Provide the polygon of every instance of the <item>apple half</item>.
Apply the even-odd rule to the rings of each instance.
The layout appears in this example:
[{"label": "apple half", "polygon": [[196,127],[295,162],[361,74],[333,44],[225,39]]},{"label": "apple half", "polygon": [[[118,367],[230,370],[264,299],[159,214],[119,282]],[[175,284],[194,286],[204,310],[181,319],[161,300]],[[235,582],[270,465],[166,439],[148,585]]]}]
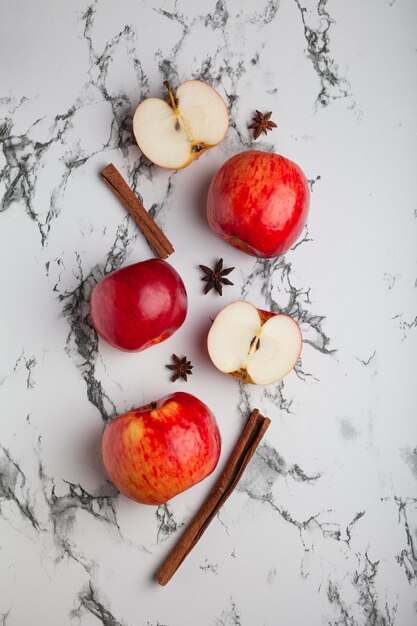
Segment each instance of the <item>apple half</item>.
[{"label": "apple half", "polygon": [[221,371],[249,383],[264,385],[275,383],[288,374],[294,367],[300,355],[302,347],[302,336],[298,324],[288,315],[276,314],[258,309],[250,303],[245,301],[237,301],[225,307],[216,317],[210,329],[207,342],[209,355],[214,365]]},{"label": "apple half", "polygon": [[184,168],[208,149],[220,143],[226,135],[229,122],[228,112],[225,104],[219,93],[208,84],[198,80],[189,80],[180,85],[174,97],[168,82],[163,83],[168,89],[169,101],[156,98],[148,98],[141,102],[134,113],[133,122],[133,132],[140,149],[150,161],[162,167],[175,170]]}]

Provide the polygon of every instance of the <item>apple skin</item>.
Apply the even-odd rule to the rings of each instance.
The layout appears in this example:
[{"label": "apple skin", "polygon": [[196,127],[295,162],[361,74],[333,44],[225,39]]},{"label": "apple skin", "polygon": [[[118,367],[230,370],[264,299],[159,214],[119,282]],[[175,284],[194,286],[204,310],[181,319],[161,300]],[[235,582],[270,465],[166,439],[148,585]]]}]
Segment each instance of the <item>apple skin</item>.
[{"label": "apple skin", "polygon": [[133,264],[111,273],[102,279],[93,290],[90,303],[90,309],[92,322],[97,332],[106,342],[123,351],[141,351],[170,337],[184,322],[187,312],[187,294],[182,279],[173,267],[161,259],[152,259]]},{"label": "apple skin", "polygon": [[104,465],[109,478],[124,495],[140,503],[154,505],[162,504],[204,479],[214,470],[218,462],[221,450],[221,438],[215,417],[204,403],[189,393],[177,392],[166,396],[158,401],[131,411],[116,418],[108,424],[103,434],[102,449]]},{"label": "apple skin", "polygon": [[310,192],[305,175],[297,165],[285,157],[272,153],[250,150],[236,155],[225,162],[214,176],[209,189],[207,207],[208,222],[214,232],[233,246],[253,256],[265,258],[273,258],[283,254],[291,247],[301,234],[308,215]]}]

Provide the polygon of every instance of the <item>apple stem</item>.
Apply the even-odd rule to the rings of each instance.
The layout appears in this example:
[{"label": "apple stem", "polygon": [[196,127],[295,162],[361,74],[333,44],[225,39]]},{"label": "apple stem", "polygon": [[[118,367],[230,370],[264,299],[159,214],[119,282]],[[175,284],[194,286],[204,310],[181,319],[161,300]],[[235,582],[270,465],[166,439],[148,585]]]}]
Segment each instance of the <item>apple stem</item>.
[{"label": "apple stem", "polygon": [[167,80],[163,82],[163,83],[167,90],[171,101],[171,105],[177,117],[179,117],[179,111],[176,105],[176,102],[172,92],[172,90],[168,81]]}]

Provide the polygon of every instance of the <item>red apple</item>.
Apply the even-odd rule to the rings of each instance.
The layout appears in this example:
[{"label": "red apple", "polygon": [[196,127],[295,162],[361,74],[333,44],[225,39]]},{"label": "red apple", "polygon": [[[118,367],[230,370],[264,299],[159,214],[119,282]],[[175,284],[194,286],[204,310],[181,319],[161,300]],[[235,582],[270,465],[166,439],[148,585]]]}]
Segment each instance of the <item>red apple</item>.
[{"label": "red apple", "polygon": [[300,235],[307,219],[310,194],[306,178],[302,171],[296,164],[282,156],[272,153],[257,151],[246,151],[231,158],[217,171],[210,185],[207,207],[209,225],[215,233],[235,247],[253,256],[268,258],[276,257],[286,252],[294,243]]},{"label": "red apple", "polygon": [[138,351],[143,350],[170,337],[184,322],[187,311],[187,295],[181,277],[168,263],[159,259],[152,259],[133,264],[111,273],[102,279],[93,290],[90,306],[92,323],[100,336],[114,347],[126,351]]},{"label": "red apple", "polygon": [[221,438],[215,418],[207,406],[195,397],[187,393],[176,392],[157,401],[117,417],[107,425],[103,435],[102,446],[103,460],[108,476],[118,489],[128,497],[140,503],[157,505],[165,502],[204,479],[215,469],[220,455],[221,447]]}]

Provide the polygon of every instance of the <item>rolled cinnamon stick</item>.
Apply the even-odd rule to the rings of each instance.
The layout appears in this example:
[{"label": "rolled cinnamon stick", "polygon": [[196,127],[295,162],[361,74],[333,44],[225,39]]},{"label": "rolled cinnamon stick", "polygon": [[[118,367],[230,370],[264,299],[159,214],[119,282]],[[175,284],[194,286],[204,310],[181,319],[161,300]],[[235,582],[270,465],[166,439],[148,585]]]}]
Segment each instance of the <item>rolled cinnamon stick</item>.
[{"label": "rolled cinnamon stick", "polygon": [[100,172],[100,176],[120,200],[134,220],[145,237],[160,258],[165,259],[175,251],[171,243],[152,218],[117,169],[113,164],[110,164]]},{"label": "rolled cinnamon stick", "polygon": [[155,575],[160,585],[166,585],[189,553],[199,540],[208,526],[224,503],[234,490],[270,423],[270,419],[261,415],[258,410],[254,408],[227,463],[216,484],[188,527],[183,534],[167,558],[159,568]]}]

